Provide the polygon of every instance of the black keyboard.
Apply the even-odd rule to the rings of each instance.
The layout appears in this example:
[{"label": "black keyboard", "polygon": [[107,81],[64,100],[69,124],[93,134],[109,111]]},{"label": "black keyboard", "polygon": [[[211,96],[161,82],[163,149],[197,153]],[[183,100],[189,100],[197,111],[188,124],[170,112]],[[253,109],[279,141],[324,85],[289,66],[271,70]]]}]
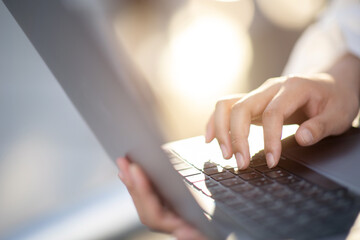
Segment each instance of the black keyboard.
[{"label": "black keyboard", "polygon": [[202,164],[202,166],[194,165],[172,152],[171,161],[174,167],[183,177],[185,182],[204,194],[216,200],[218,207],[222,207],[236,219],[241,226],[257,239],[317,239],[336,234],[347,232],[352,225],[360,209],[358,197],[348,191],[334,182],[301,165],[282,156],[278,166],[272,169],[267,168],[264,152],[260,152],[252,157],[250,167],[244,171],[233,167],[221,166],[210,160]]}]

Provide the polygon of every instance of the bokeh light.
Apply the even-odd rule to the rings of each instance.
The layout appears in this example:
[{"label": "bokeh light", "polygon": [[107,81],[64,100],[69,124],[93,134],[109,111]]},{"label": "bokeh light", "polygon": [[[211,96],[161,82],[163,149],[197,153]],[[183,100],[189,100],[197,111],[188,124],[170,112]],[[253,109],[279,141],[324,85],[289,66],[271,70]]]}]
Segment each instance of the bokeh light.
[{"label": "bokeh light", "polygon": [[[223,96],[248,89],[247,75],[252,62],[252,46],[248,31],[254,15],[254,1],[247,0],[232,2],[207,1],[189,0],[180,5],[173,6],[170,2],[165,2],[165,6],[157,4],[151,6],[151,11],[135,3],[123,9],[124,14],[119,14],[114,26],[117,37],[138,68],[149,82],[159,100],[159,107],[163,115],[161,117],[168,139],[172,140],[202,134],[208,118],[215,105],[217,99]],[[168,10],[172,14],[163,14]]]},{"label": "bokeh light", "polygon": [[246,34],[224,18],[216,16],[200,16],[189,23],[183,24],[178,24],[174,23],[174,30],[162,63],[162,71],[164,71],[166,82],[173,91],[179,92],[186,97],[196,98],[200,95],[210,97],[227,91],[236,84],[236,80],[239,80],[248,67],[251,57],[251,44]]}]

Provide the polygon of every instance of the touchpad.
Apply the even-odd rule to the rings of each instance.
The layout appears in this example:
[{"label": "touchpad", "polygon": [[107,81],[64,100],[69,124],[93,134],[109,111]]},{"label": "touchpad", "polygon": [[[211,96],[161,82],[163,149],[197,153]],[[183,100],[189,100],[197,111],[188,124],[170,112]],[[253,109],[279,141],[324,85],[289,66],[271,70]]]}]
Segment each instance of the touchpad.
[{"label": "touchpad", "polygon": [[286,157],[299,162],[307,166],[317,172],[343,185],[356,193],[360,194],[360,173],[359,175],[360,167],[360,129],[352,128],[343,135],[334,137],[329,137],[314,145],[309,147],[301,147],[294,143],[294,139],[287,139],[283,147],[283,153]]}]

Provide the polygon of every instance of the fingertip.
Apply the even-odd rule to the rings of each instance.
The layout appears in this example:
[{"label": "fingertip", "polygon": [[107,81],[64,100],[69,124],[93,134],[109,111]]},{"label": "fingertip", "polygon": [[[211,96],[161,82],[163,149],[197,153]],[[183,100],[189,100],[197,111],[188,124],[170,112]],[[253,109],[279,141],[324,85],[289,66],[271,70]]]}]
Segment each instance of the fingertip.
[{"label": "fingertip", "polygon": [[210,131],[206,131],[205,139],[205,143],[209,143],[214,139],[214,135],[213,137],[209,132]]},{"label": "fingertip", "polygon": [[305,127],[299,129],[298,130],[295,135],[296,141],[302,146],[308,146],[313,144],[314,143],[314,139],[313,135],[309,129]]},{"label": "fingertip", "polygon": [[225,159],[229,159],[231,156],[230,152],[228,148],[225,144],[220,144],[220,148],[222,152],[223,158]]},{"label": "fingertip", "polygon": [[212,114],[206,127],[205,140],[206,143],[210,143],[215,137],[215,131],[214,127],[215,129],[214,122],[214,114]]},{"label": "fingertip", "polygon": [[249,161],[245,161],[247,160],[243,157],[245,156],[239,152],[238,151],[235,155],[235,160],[236,158],[237,164],[239,169],[242,170],[246,169],[248,167]]},{"label": "fingertip", "polygon": [[270,168],[274,168],[276,165],[275,159],[273,154],[270,152],[269,151],[266,155],[266,159],[268,167]]}]

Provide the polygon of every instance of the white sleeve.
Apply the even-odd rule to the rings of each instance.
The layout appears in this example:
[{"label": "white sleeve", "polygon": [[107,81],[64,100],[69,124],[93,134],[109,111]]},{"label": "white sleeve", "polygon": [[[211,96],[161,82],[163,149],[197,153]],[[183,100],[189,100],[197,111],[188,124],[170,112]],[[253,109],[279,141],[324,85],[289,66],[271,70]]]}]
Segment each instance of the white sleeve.
[{"label": "white sleeve", "polygon": [[360,0],[334,0],[325,11],[319,21],[309,27],[300,38],[296,44],[291,54],[283,73],[284,75],[294,73],[311,73],[324,71],[328,68],[341,56],[347,52],[349,52],[360,58]]}]

